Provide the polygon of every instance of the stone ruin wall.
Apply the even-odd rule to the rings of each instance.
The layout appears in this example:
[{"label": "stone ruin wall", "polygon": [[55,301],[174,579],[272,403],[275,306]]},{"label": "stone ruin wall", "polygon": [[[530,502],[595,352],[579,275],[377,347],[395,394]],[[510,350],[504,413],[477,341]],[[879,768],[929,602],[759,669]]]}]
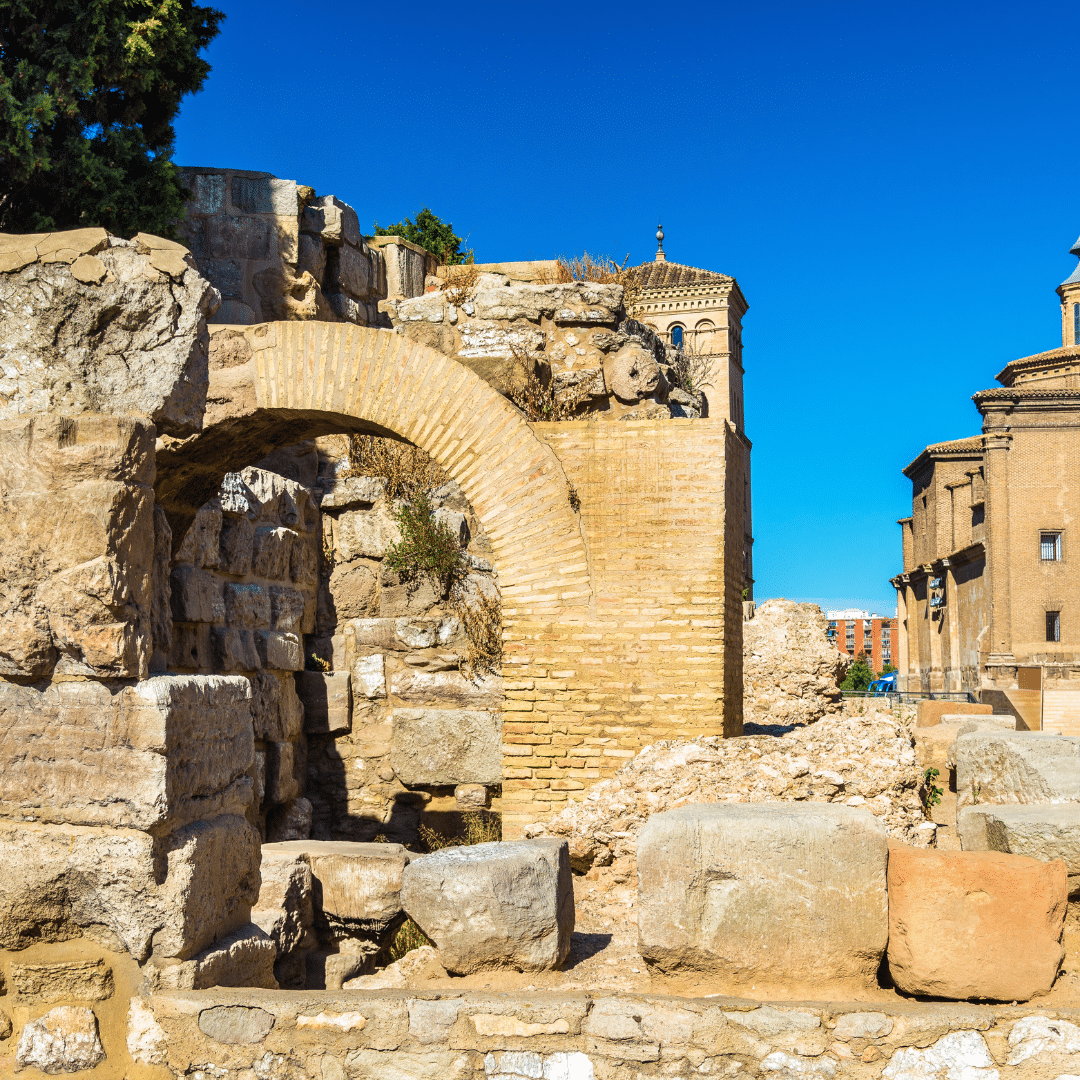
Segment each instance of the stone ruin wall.
[{"label": "stone ruin wall", "polygon": [[399,237],[364,237],[355,210],[332,195],[318,197],[312,188],[262,172],[188,167],[179,170],[192,195],[180,230],[200,272],[222,295],[221,307],[214,318],[215,323],[245,325],[280,319],[343,321],[363,326],[389,326],[377,304],[388,297],[421,295],[426,275],[434,273],[438,262],[431,254]]}]

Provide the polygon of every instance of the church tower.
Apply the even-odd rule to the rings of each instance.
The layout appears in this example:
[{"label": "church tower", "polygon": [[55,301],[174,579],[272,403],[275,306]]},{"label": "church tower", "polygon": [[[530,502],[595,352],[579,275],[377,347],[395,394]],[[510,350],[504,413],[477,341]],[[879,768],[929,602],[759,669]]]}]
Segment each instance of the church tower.
[{"label": "church tower", "polygon": [[[1062,300],[1062,347],[1080,346],[1080,262],[1072,274],[1056,290]],[[1070,253],[1080,258],[1080,239],[1070,248]]]}]

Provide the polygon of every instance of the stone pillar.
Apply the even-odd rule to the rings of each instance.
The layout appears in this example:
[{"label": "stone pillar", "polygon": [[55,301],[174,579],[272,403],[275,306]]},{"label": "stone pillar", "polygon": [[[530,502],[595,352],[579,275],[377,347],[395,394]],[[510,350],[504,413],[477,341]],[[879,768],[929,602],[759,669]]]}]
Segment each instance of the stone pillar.
[{"label": "stone pillar", "polygon": [[899,674],[898,683],[901,689],[907,689],[909,673],[909,648],[907,619],[906,584],[901,577],[895,580],[897,599],[897,666]]},{"label": "stone pillar", "polygon": [[956,581],[953,566],[946,558],[943,562],[945,577],[945,611],[949,633],[949,647],[945,681],[945,690],[958,691],[962,689],[962,674],[960,670],[959,620],[957,605]]},{"label": "stone pillar", "polygon": [[[1015,664],[1012,649],[1009,548],[1009,455],[1011,436],[1005,433],[988,431],[985,439],[987,576],[990,595],[990,649],[989,664]],[[985,426],[989,428],[994,418],[990,413]]]}]

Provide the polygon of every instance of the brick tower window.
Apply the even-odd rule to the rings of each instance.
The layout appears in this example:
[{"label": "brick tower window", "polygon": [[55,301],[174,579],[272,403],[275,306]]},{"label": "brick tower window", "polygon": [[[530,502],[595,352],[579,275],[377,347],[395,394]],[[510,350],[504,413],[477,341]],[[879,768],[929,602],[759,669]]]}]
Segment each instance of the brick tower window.
[{"label": "brick tower window", "polygon": [[1046,611],[1046,638],[1047,642],[1060,642],[1060,611]]},{"label": "brick tower window", "polygon": [[1080,345],[1080,303],[1074,303],[1073,308],[1073,319],[1074,345]]},{"label": "brick tower window", "polygon": [[1061,532],[1042,532],[1041,537],[1040,552],[1042,561],[1061,561]]}]

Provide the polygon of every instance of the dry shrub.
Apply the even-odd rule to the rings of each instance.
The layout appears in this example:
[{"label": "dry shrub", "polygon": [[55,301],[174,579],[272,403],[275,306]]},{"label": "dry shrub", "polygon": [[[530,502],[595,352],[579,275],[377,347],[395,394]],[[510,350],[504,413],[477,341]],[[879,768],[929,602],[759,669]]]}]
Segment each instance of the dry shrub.
[{"label": "dry shrub", "polygon": [[468,573],[458,538],[445,523],[435,519],[433,510],[426,492],[420,491],[412,502],[403,502],[394,514],[401,533],[401,539],[386,549],[385,565],[402,576],[403,580],[410,580],[424,574],[430,575],[446,585]]},{"label": "dry shrub", "polygon": [[354,435],[349,438],[349,467],[338,476],[373,476],[385,479],[387,498],[414,500],[423,493],[451,480],[449,474],[422,449],[411,444],[374,436]]},{"label": "dry shrub", "polygon": [[411,918],[407,918],[403,924],[396,931],[387,948],[388,962],[392,963],[400,959],[410,952],[423,946],[433,946],[434,944]]},{"label": "dry shrub", "polygon": [[695,394],[703,389],[714,385],[713,381],[717,373],[718,360],[716,356],[699,352],[693,344],[684,342],[683,347],[675,352],[676,358],[671,368],[677,386],[688,393]]},{"label": "dry shrub", "polygon": [[469,846],[502,840],[501,815],[490,811],[480,810],[464,812],[462,816],[464,833],[456,837],[447,837],[422,824],[419,828],[420,837],[429,853],[448,847]]},{"label": "dry shrub", "polygon": [[464,667],[469,675],[497,674],[501,671],[503,642],[502,633],[501,603],[499,597],[490,597],[480,594],[476,602],[470,604],[461,599],[457,605],[457,611],[467,638],[467,654]]},{"label": "dry shrub", "polygon": [[511,343],[511,355],[504,368],[502,376],[508,397],[525,415],[530,422],[570,420],[576,418],[580,407],[589,396],[588,384],[581,384],[556,390],[552,382],[546,384],[534,373],[532,359],[527,350]]},{"label": "dry shrub", "polygon": [[629,253],[620,265],[610,256],[595,257],[584,251],[580,257],[559,257],[555,273],[546,275],[555,280],[544,282],[550,284],[582,281],[620,285],[624,290],[624,307],[628,318],[635,318],[640,309],[642,288],[635,268],[627,266]]},{"label": "dry shrub", "polygon": [[474,287],[479,280],[480,272],[479,267],[469,264],[448,267],[445,289],[458,289],[466,291]]}]

